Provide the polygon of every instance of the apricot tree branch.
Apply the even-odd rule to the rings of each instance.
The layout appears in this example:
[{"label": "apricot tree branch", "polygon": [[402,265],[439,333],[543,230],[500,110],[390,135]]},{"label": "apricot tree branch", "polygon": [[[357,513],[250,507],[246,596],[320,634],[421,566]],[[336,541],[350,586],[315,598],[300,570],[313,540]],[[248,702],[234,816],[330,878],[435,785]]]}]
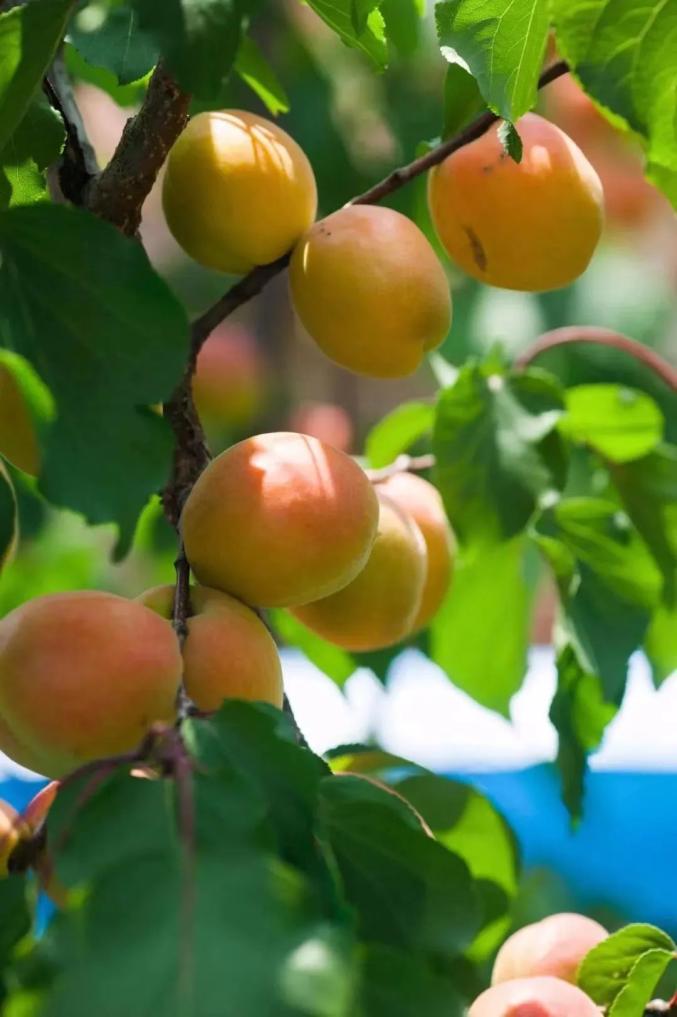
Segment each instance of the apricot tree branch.
[{"label": "apricot tree branch", "polygon": [[[449,155],[483,135],[490,126],[501,118],[487,110],[459,132],[408,164],[395,170],[366,191],[352,199],[348,204],[376,204],[412,180],[446,159]],[[290,252],[268,265],[257,267],[231,288],[211,307],[194,321],[192,329],[193,352],[195,356],[214,327],[241,305],[260,293],[267,283],[287,266],[291,256]],[[539,90],[566,73],[569,68],[565,61],[558,61],[541,74],[538,84]]]},{"label": "apricot tree branch", "polygon": [[366,475],[373,484],[377,484],[386,481],[398,473],[422,471],[430,469],[435,465],[435,456],[431,453],[413,457],[403,453],[391,463],[384,467],[376,469],[365,469]]}]

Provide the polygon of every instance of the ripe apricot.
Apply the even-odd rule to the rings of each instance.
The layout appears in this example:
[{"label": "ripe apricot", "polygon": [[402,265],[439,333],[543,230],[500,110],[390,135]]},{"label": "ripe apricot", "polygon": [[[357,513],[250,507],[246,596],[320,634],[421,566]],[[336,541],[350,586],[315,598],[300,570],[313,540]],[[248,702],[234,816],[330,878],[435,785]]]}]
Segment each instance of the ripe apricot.
[{"label": "ripe apricot", "polygon": [[155,721],[171,722],[175,714],[175,701],[182,670],[180,647],[170,624],[142,604],[103,592],[87,591],[41,596],[20,606],[0,621],[0,748],[23,765],[51,777],[59,777],[88,760],[133,749]]},{"label": "ripe apricot", "polygon": [[289,273],[293,304],[303,326],[328,357],[356,373],[381,378],[393,378],[408,375],[418,367],[425,353],[442,343],[451,324],[451,298],[445,273],[426,237],[410,219],[386,207],[349,205],[313,225],[293,250]]},{"label": "ripe apricot", "polygon": [[290,249],[313,221],[317,205],[316,183],[310,163],[298,144],[277,125],[257,115],[239,110],[201,112],[192,118],[169,152],[163,184],[163,206],[169,228],[180,246],[195,260],[205,266],[229,273],[243,273],[255,266],[274,261]]},{"label": "ripe apricot", "polygon": [[603,190],[597,173],[576,144],[559,128],[536,114],[527,114],[516,123],[523,143],[523,156],[519,165],[506,154],[495,126],[474,142],[457,150],[430,172],[428,191],[430,211],[439,239],[453,260],[474,278],[494,286],[527,291],[543,291],[567,286],[586,269],[599,240],[603,224]]},{"label": "ripe apricot", "polygon": [[254,436],[234,445],[212,461],[199,478],[185,502],[181,523],[186,552],[198,582],[235,596],[249,604],[262,607],[298,605],[331,594],[351,581],[366,563],[376,532],[379,504],[364,471],[345,454],[309,436],[289,431]]},{"label": "ripe apricot", "polygon": [[33,476],[38,474],[40,467],[40,453],[36,429],[24,396],[10,368],[5,363],[0,363],[0,453],[21,470]]},{"label": "ripe apricot", "polygon": [[309,628],[328,640],[348,650],[374,650],[395,644],[409,634],[419,611],[426,573],[426,549],[423,537],[415,522],[385,495],[379,495],[379,528],[366,566],[349,585],[330,596],[294,609],[292,613]]},{"label": "ripe apricot", "polygon": [[305,402],[296,408],[289,420],[290,429],[310,435],[344,452],[348,452],[353,442],[354,432],[353,423],[347,411],[337,404],[322,402]]},{"label": "ripe apricot", "polygon": [[[253,610],[229,595],[201,586],[191,588],[190,598],[193,614],[188,620],[188,634],[183,646],[184,680],[188,695],[201,711],[216,711],[226,697],[269,702],[281,709],[283,697],[281,664],[275,643],[267,628]],[[171,617],[174,591],[173,586],[160,586],[144,592],[139,599],[166,619]]]},{"label": "ripe apricot", "polygon": [[589,997],[577,987],[559,979],[549,976],[529,978],[521,978],[495,985],[483,992],[475,1001],[468,1012],[468,1017],[600,1017],[600,1011]]},{"label": "ripe apricot", "polygon": [[21,816],[14,807],[4,800],[0,799],[0,878],[6,877],[9,873],[8,866],[9,859],[22,837],[28,836],[28,830],[22,822]]},{"label": "ripe apricot", "polygon": [[608,936],[607,930],[597,922],[583,915],[571,913],[563,913],[550,916],[540,921],[521,928],[507,939],[496,956],[492,974],[492,984],[524,977],[550,975],[575,984],[578,967],[585,956],[591,949]]},{"label": "ripe apricot", "polygon": [[201,420],[209,427],[241,427],[253,418],[261,407],[265,391],[265,370],[262,356],[252,335],[239,325],[225,325],[215,330],[206,341],[199,353],[192,383],[193,398]]},{"label": "ripe apricot", "polygon": [[454,537],[439,493],[433,484],[423,478],[410,473],[400,472],[378,485],[380,491],[384,492],[398,505],[412,516],[419,528],[426,544],[427,558],[426,578],[420,606],[413,627],[414,631],[425,627],[438,610],[450,584],[456,547]]}]

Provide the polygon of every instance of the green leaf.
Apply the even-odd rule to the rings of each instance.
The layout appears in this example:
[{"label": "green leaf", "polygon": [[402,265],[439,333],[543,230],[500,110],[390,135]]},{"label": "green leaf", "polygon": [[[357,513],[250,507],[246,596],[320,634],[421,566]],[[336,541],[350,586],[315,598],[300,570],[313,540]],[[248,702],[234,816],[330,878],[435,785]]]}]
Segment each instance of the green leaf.
[{"label": "green leaf", "polygon": [[49,501],[81,511],[91,523],[115,521],[120,528],[119,554],[128,547],[139,512],[152,493],[163,487],[169,470],[172,442],[167,424],[147,406],[163,401],[176,385],[187,355],[187,323],[184,311],[163,281],[156,275],[139,245],[88,213],[61,206],[45,205],[16,209],[0,214],[0,341],[28,358],[55,397],[57,416],[47,437],[41,487]]},{"label": "green leaf", "polygon": [[355,671],[357,667],[355,660],[349,653],[323,639],[308,629],[287,612],[282,610],[272,610],[270,616],[273,628],[287,645],[300,649],[310,661],[338,685],[342,686]]},{"label": "green leaf", "polygon": [[445,139],[458,132],[486,107],[476,80],[462,65],[452,61],[447,68],[444,87],[444,114],[442,136]]},{"label": "green leaf", "polygon": [[12,546],[17,534],[17,510],[15,494],[8,474],[4,465],[4,460],[0,459],[0,568],[4,565],[11,551]]},{"label": "green leaf", "polygon": [[143,100],[151,74],[150,72],[142,78],[127,85],[119,85],[116,75],[102,67],[95,66],[87,62],[80,54],[76,47],[67,41],[64,46],[64,52],[66,67],[74,81],[90,83],[108,94],[118,106],[126,108],[132,107],[140,104]]},{"label": "green leaf", "polygon": [[[639,960],[653,954],[648,966],[637,971],[638,980],[644,981],[647,976],[652,977],[657,973],[656,982],[661,972],[656,969],[661,966],[656,964],[659,954],[663,960],[663,970],[674,954],[677,947],[669,936],[657,928],[647,924],[631,924],[611,935],[591,950],[582,961],[577,977],[578,985],[601,1007],[611,1007],[620,993],[632,978],[632,974]],[[643,1012],[642,1007],[636,1010],[623,1010],[616,1016],[630,1017]]]},{"label": "green leaf", "polygon": [[562,780],[562,798],[573,820],[581,818],[588,755],[599,746],[605,729],[617,713],[617,708],[604,700],[598,677],[585,671],[581,666],[573,648],[568,644],[558,653],[557,662],[558,685],[550,709],[550,719],[558,732],[559,738],[557,765]]},{"label": "green leaf", "polygon": [[424,958],[407,951],[370,943],[363,955],[360,999],[362,1006],[359,1012],[362,1017],[461,1017],[465,1012],[463,1000],[459,997],[456,982],[452,975],[436,971],[434,966]]},{"label": "green leaf", "polygon": [[378,422],[371,430],[366,439],[365,449],[370,465],[376,469],[388,465],[419,439],[431,431],[433,426],[435,415],[435,408],[428,403],[417,401],[403,402]]},{"label": "green leaf", "polygon": [[535,104],[538,78],[544,58],[549,19],[547,0],[513,0],[509,4],[503,0],[443,0],[435,5],[435,17],[439,43],[443,54],[448,60],[458,62],[476,78],[485,101],[494,112],[513,123]]},{"label": "green leaf", "polygon": [[0,151],[26,114],[32,98],[50,64],[64,33],[67,20],[75,0],[43,0],[38,3],[22,4],[5,13],[0,15]]},{"label": "green leaf", "polygon": [[447,674],[454,684],[485,706],[507,716],[510,699],[521,685],[526,669],[529,623],[529,599],[525,583],[524,568],[525,542],[521,537],[510,541],[463,555],[457,563],[451,587],[431,626],[431,657]]},{"label": "green leaf", "polygon": [[646,546],[623,514],[611,503],[595,498],[570,498],[543,512],[534,528],[534,536],[550,562],[558,579],[564,610],[563,627],[574,648],[581,667],[601,680],[605,700],[618,704],[624,691],[628,658],[642,643],[652,611],[657,604],[661,583],[659,574]]},{"label": "green leaf", "polygon": [[459,954],[472,939],[480,922],[478,899],[466,864],[426,834],[409,809],[389,793],[358,777],[328,777],[321,784],[320,812],[324,834],[335,855],[348,900],[357,913],[362,938],[403,949],[446,955]]},{"label": "green leaf", "polygon": [[19,874],[3,879],[0,883],[0,967],[4,967],[11,956],[15,947],[30,931],[32,922],[32,917],[29,909],[27,897],[27,883],[25,877]]},{"label": "green leaf", "polygon": [[425,13],[425,0],[380,0],[379,7],[385,23],[385,30],[388,41],[393,44],[403,57],[410,57],[416,50],[420,39],[422,19]]},{"label": "green leaf", "polygon": [[290,107],[289,100],[282,85],[274,71],[256,44],[248,35],[241,40],[234,65],[236,71],[243,81],[250,87],[266,106],[270,113],[276,116],[281,113],[288,112]]},{"label": "green leaf", "polygon": [[677,206],[677,66],[674,59],[674,48],[677,14],[674,4],[661,0],[651,0],[638,4],[633,0],[589,0],[585,3],[572,3],[568,0],[552,0],[551,8],[559,50],[572,66],[586,91],[604,108],[626,123],[629,128],[641,136],[646,146],[649,176],[664,190],[673,204]]},{"label": "green leaf", "polygon": [[664,426],[662,412],[651,397],[645,393],[614,384],[578,385],[566,390],[566,413],[559,422],[559,429],[572,440],[592,447],[605,457],[615,462],[624,463],[637,459],[653,450],[662,439]]},{"label": "green leaf", "polygon": [[58,158],[66,138],[62,119],[49,105],[43,96],[36,95],[21,122],[0,152],[0,209],[40,201],[48,197],[43,171]]},{"label": "green leaf", "polygon": [[[358,49],[371,60],[378,69],[383,70],[387,66],[388,54],[383,16],[377,8],[379,0],[364,0],[356,7],[355,0],[308,0],[308,4],[348,46]],[[361,11],[369,10],[367,17],[355,16],[356,10]]]},{"label": "green leaf", "polygon": [[523,146],[521,138],[514,124],[505,119],[500,125],[498,131],[498,137],[503,147],[503,149],[512,160],[517,163],[521,162],[523,151]]},{"label": "green leaf", "polygon": [[609,1011],[609,1017],[635,1017],[639,1014],[643,1014],[654,994],[656,987],[674,956],[661,949],[648,951],[640,956],[630,971],[628,980],[615,999]]},{"label": "green leaf", "polygon": [[657,688],[677,671],[677,605],[671,608],[661,605],[653,616],[644,641],[644,648],[651,666],[654,683]]},{"label": "green leaf", "polygon": [[159,54],[158,47],[152,35],[139,27],[139,14],[129,7],[112,4],[105,6],[100,3],[92,3],[78,11],[69,27],[69,40],[88,64],[105,69],[113,74],[120,85],[130,84],[145,76],[157,62]]},{"label": "green leaf", "polygon": [[555,426],[562,412],[562,400],[559,388],[549,376],[534,368],[519,374],[504,374],[493,371],[490,366],[470,363],[461,370],[455,384],[442,392],[438,403],[433,440],[433,450],[436,456],[436,480],[450,519],[462,543],[491,544],[513,537],[523,530],[534,511],[539,496],[554,486],[556,480],[546,462],[540,447]]},{"label": "green leaf", "polygon": [[429,773],[425,768],[405,758],[384,751],[369,745],[357,745],[340,745],[324,753],[333,773],[343,773],[347,772],[377,776],[384,780],[392,776],[401,777],[403,772]]},{"label": "green leaf", "polygon": [[154,41],[181,86],[200,100],[212,101],[218,98],[233,66],[240,42],[243,13],[241,0],[131,0],[132,7],[138,16],[140,26]]}]

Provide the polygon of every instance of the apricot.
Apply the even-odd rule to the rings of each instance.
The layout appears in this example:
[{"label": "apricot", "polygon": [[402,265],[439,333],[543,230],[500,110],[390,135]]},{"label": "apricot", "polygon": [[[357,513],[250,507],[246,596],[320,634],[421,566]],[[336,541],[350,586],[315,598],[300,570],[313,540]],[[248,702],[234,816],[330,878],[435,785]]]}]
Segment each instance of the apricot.
[{"label": "apricot", "polygon": [[27,829],[22,822],[20,815],[14,807],[4,800],[0,799],[0,878],[6,877],[9,873],[8,865],[10,857],[22,838],[28,835]]},{"label": "apricot", "polygon": [[540,921],[521,928],[507,939],[496,956],[492,973],[492,984],[503,982],[516,978],[549,975],[575,984],[578,967],[585,956],[591,949],[608,936],[607,930],[597,922],[583,915],[571,913],[562,913],[550,916]]},{"label": "apricot", "polygon": [[[192,587],[190,595],[193,614],[188,620],[188,634],[183,646],[184,680],[187,693],[199,709],[206,712],[218,710],[225,697],[268,702],[281,709],[283,699],[282,671],[276,645],[267,628],[253,610],[231,596],[205,587]],[[147,591],[138,599],[165,618],[171,618],[174,593],[173,586],[161,586]]]},{"label": "apricot", "polygon": [[192,383],[193,398],[201,420],[209,427],[241,427],[253,418],[261,408],[265,392],[265,369],[262,356],[252,335],[239,325],[225,325],[216,329],[206,341],[199,353]]},{"label": "apricot", "polygon": [[12,462],[16,467],[33,476],[38,475],[40,468],[40,452],[35,425],[24,396],[10,368],[5,363],[0,363],[0,453]]},{"label": "apricot", "polygon": [[207,267],[230,273],[242,274],[255,266],[275,261],[289,250],[314,220],[317,204],[316,184],[310,163],[298,144],[277,125],[255,114],[238,110],[202,112],[192,118],[169,152],[163,184],[163,206],[168,226],[177,241],[190,257]]},{"label": "apricot", "polygon": [[411,631],[420,608],[426,574],[426,545],[420,530],[411,517],[400,509],[386,495],[379,495],[379,528],[366,566],[349,585],[330,596],[294,609],[292,613],[306,626],[327,640],[349,650],[362,651],[373,650],[396,644]]},{"label": "apricot", "polygon": [[59,777],[86,761],[134,749],[155,721],[171,722],[175,715],[175,702],[183,667],[179,645],[170,624],[140,603],[102,592],[84,591],[41,596],[20,606],[0,621],[0,748],[22,765],[51,777]]},{"label": "apricot", "polygon": [[289,272],[292,299],[297,314],[305,329],[329,358],[356,373],[381,378],[397,378],[415,371],[426,353],[441,344],[451,324],[451,298],[445,273],[426,237],[410,219],[386,207],[349,205],[313,225],[294,249]]},{"label": "apricot", "polygon": [[428,197],[431,216],[440,241],[452,259],[470,276],[494,286],[527,291],[545,291],[568,285],[585,270],[597,246],[603,226],[603,190],[598,174],[576,144],[559,128],[536,114],[527,114],[516,123],[523,143],[523,156],[519,165],[505,153],[495,126],[477,140],[457,150],[429,174]]},{"label": "apricot", "polygon": [[348,413],[340,406],[332,403],[320,402],[306,402],[296,408],[289,420],[290,429],[310,435],[344,452],[348,452],[353,442],[354,432],[353,423]]},{"label": "apricot", "polygon": [[198,582],[230,594],[249,604],[262,607],[293,606],[324,597],[347,585],[365,565],[377,530],[378,500],[363,470],[345,454],[309,436],[289,431],[253,436],[231,447],[212,461],[199,478],[185,502],[181,524],[186,553]]},{"label": "apricot", "polygon": [[467,1017],[600,1017],[600,1011],[589,997],[578,988],[562,980],[549,976],[529,978],[521,978],[493,986],[481,994],[470,1007]]},{"label": "apricot", "polygon": [[438,611],[451,582],[456,547],[454,535],[447,518],[441,497],[435,486],[423,478],[410,473],[403,472],[394,475],[378,485],[379,490],[385,493],[402,509],[410,514],[420,529],[426,545],[427,557],[427,570],[420,607],[413,625],[414,630],[424,628]]}]

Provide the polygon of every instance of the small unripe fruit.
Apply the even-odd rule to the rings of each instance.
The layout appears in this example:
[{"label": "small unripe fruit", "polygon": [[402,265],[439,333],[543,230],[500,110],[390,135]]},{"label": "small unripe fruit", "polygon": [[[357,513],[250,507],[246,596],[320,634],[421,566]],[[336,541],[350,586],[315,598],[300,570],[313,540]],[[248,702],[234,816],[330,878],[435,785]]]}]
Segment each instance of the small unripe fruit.
[{"label": "small unripe fruit", "polygon": [[349,583],[366,563],[375,536],[378,517],[378,500],[363,470],[345,454],[309,436],[290,432],[257,435],[233,446],[212,461],[199,478],[185,503],[181,523],[187,557],[199,582],[232,595],[250,605],[262,607],[292,606],[327,596]]},{"label": "small unripe fruit", "polygon": [[95,590],[42,596],[20,606],[0,621],[0,748],[23,765],[51,777],[59,777],[90,760],[134,749],[155,721],[172,722],[175,716],[175,702],[182,671],[182,662],[178,642],[170,624],[139,603]]},{"label": "small unripe fruit", "polygon": [[9,873],[8,866],[9,859],[21,839],[28,835],[28,830],[23,823],[20,815],[15,808],[0,798],[0,878],[6,877]]},{"label": "small unripe fruit", "polygon": [[435,486],[423,478],[410,473],[403,472],[396,474],[377,486],[379,490],[385,493],[401,508],[410,514],[418,526],[426,543],[427,559],[426,577],[420,607],[413,626],[414,630],[424,628],[438,611],[451,582],[456,546],[453,532],[448,521],[441,497]]},{"label": "small unripe fruit", "polygon": [[229,325],[215,330],[200,349],[192,382],[193,399],[201,419],[206,426],[215,428],[243,427],[260,411],[266,387],[263,358],[252,335],[240,326]]},{"label": "small unripe fruit", "polygon": [[309,628],[331,642],[348,650],[367,651],[394,645],[410,633],[420,606],[426,571],[426,552],[424,539],[412,518],[400,510],[386,495],[379,496],[380,510],[377,535],[367,564],[351,583],[331,596],[295,609],[292,613]]},{"label": "small unripe fruit", "polygon": [[[192,587],[190,594],[192,614],[187,623],[188,633],[183,646],[184,680],[187,694],[201,711],[209,712],[217,710],[226,697],[267,702],[281,708],[283,700],[282,670],[279,655],[271,634],[253,610],[231,596],[205,587]],[[166,619],[171,617],[174,593],[173,586],[160,586],[145,592],[139,599]]]},{"label": "small unripe fruit", "polygon": [[0,453],[12,462],[16,467],[33,476],[38,474],[40,467],[40,452],[35,425],[28,408],[23,394],[11,370],[4,364],[0,363]]},{"label": "small unripe fruit", "polygon": [[578,967],[588,952],[608,936],[607,930],[597,922],[583,915],[572,913],[562,913],[553,915],[519,929],[504,942],[495,959],[492,975],[492,984],[508,981],[515,978],[549,975],[575,984]]},{"label": "small unripe fruit", "polygon": [[353,205],[345,207],[312,226],[297,245],[291,259],[289,275],[293,305],[303,325],[324,353],[337,363],[357,373],[380,378],[397,378],[413,373],[426,353],[439,345],[447,335],[451,321],[451,298],[445,273],[426,237],[410,219],[386,207]]},{"label": "small unripe fruit", "polygon": [[496,127],[454,153],[430,172],[428,192],[430,211],[439,238],[452,259],[474,278],[494,286],[527,291],[546,291],[568,285],[586,269],[599,240],[603,224],[603,190],[598,174],[578,147],[562,130],[536,114],[526,114],[516,125],[523,142],[522,162],[516,164],[503,149]]},{"label": "small unripe fruit", "polygon": [[168,226],[180,246],[200,264],[225,272],[241,274],[255,266],[271,263],[289,250],[313,221],[317,204],[316,184],[310,163],[298,144],[277,125],[255,114],[238,110],[202,112],[192,118],[169,152],[163,186],[163,204]]},{"label": "small unripe fruit", "polygon": [[521,978],[493,986],[481,994],[469,1009],[467,1017],[601,1017],[601,1011],[586,994],[576,987],[557,978],[547,977]]}]

